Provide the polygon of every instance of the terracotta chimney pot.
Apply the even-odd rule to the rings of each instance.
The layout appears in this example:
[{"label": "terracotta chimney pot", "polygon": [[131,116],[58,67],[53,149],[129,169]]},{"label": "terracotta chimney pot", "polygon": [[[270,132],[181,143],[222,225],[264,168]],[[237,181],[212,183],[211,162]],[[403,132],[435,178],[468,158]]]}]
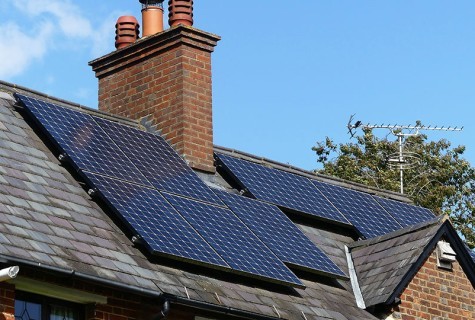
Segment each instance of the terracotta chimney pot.
[{"label": "terracotta chimney pot", "polygon": [[181,24],[187,26],[193,26],[193,0],[168,0],[169,10],[169,26],[173,27]]},{"label": "terracotta chimney pot", "polygon": [[118,18],[116,23],[116,27],[115,48],[119,49],[123,48],[133,43],[138,39],[139,35],[139,24],[136,18],[132,16],[122,16]]}]

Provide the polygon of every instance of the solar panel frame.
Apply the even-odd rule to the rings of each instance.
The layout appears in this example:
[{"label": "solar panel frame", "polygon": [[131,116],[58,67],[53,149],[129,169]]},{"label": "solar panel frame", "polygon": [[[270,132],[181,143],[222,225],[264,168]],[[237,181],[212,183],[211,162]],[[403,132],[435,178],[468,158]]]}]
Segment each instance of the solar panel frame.
[{"label": "solar panel frame", "polygon": [[215,153],[218,160],[227,170],[254,198],[265,201],[290,210],[294,212],[301,213],[322,219],[335,223],[346,225],[351,225],[349,221],[338,211],[336,207],[323,196],[308,178],[284,171],[269,167],[249,161],[220,153]]},{"label": "solar panel frame", "polygon": [[397,221],[404,227],[413,225],[430,220],[436,217],[429,209],[409,204],[403,202],[376,196],[373,195],[373,198]]},{"label": "solar panel frame", "polygon": [[269,281],[301,288],[305,286],[302,283],[282,261],[269,249],[265,245],[255,234],[237,218],[231,210],[218,206],[186,198],[163,192],[164,196],[175,208],[220,255],[231,267],[235,271],[242,274],[249,275]]},{"label": "solar panel frame", "polygon": [[371,238],[383,235],[402,228],[400,224],[382,207],[378,203],[371,195],[347,188],[313,180],[314,184],[346,217],[356,228],[360,234],[367,238]]},{"label": "solar panel frame", "polygon": [[215,190],[215,192],[243,223],[283,261],[296,268],[332,276],[339,278],[347,278],[346,274],[321,250],[305,236],[303,232],[276,206],[242,196],[236,195],[223,191]]},{"label": "solar panel frame", "polygon": [[52,103],[47,102],[20,94],[15,95],[25,105],[26,109],[33,117],[43,130],[47,136],[49,136],[56,146],[72,160],[72,164],[78,170],[86,170],[113,177],[133,182],[151,186],[142,174],[132,163],[105,132],[98,126],[91,115]]},{"label": "solar panel frame", "polygon": [[104,202],[111,208],[115,215],[131,232],[139,237],[151,254],[201,265],[205,265],[220,269],[229,270],[229,266],[219,255],[168,202],[156,189],[119,180],[85,171],[82,172],[84,176],[90,185],[94,186]]}]

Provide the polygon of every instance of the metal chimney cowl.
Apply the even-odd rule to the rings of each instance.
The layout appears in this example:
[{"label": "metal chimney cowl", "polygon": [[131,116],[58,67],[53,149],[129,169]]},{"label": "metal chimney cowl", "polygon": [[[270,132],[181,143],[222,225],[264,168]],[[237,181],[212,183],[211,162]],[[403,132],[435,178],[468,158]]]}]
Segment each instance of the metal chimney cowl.
[{"label": "metal chimney cowl", "polygon": [[164,27],[163,26],[163,0],[139,0],[140,3],[142,3],[142,26],[143,28],[142,33],[143,37],[155,34],[163,31]]}]

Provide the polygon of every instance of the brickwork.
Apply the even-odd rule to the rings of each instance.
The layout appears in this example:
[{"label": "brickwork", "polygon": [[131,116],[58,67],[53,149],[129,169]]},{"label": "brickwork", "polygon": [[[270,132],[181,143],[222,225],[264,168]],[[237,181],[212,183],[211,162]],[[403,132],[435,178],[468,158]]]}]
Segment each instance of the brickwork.
[{"label": "brickwork", "polygon": [[0,285],[0,320],[14,320],[14,306],[15,292],[15,288],[13,285],[5,283],[6,282],[1,282]]},{"label": "brickwork", "polygon": [[211,67],[211,53],[220,37],[191,28],[180,26],[152,36],[145,38],[126,48],[109,54],[90,63],[99,81],[99,109],[107,112],[134,119],[151,116],[161,133],[178,152],[183,155],[191,166],[200,170],[214,172],[213,157],[212,98]]},{"label": "brickwork", "polygon": [[[140,296],[116,290],[79,281],[73,281],[62,279],[57,279],[49,275],[35,274],[30,274],[27,270],[22,270],[24,275],[27,274],[34,279],[57,285],[66,285],[71,288],[91,293],[99,294],[107,297],[107,304],[95,304],[84,305],[85,319],[90,320],[148,320],[153,319],[160,314],[163,303],[157,299],[145,298]],[[14,320],[14,312],[15,286],[2,281],[0,284],[0,320]],[[196,314],[190,309],[184,309],[178,306],[172,306],[171,310],[166,319],[171,320],[193,320]]]},{"label": "brickwork", "polygon": [[440,320],[451,319],[456,320],[475,319],[475,291],[473,287],[458,262],[453,263],[453,270],[446,270],[437,267],[437,259],[435,250],[428,258],[422,266],[404,291],[401,296],[401,304],[394,310],[393,317],[397,319],[412,320],[427,319]]}]

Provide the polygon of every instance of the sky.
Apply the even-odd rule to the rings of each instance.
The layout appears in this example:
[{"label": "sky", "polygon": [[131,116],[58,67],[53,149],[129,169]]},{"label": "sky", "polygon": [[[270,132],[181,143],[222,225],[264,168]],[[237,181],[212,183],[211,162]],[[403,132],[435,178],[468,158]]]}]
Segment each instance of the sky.
[{"label": "sky", "polygon": [[[466,145],[466,159],[475,164],[475,101],[475,0],[450,1],[312,0],[288,1],[250,1],[194,0],[194,27],[223,37],[212,56],[213,82],[214,143],[310,170],[320,167],[311,147],[328,136],[339,144],[351,141],[346,129],[350,117],[371,124],[414,124],[418,120],[427,125],[464,127],[463,132],[428,132],[429,139],[436,140],[446,137],[454,146]],[[120,15],[134,15],[141,21],[140,4],[135,0],[72,1],[66,0],[0,0],[0,28],[2,35],[0,46],[0,79],[93,108],[97,108],[97,80],[87,62],[114,50],[115,22]],[[385,136],[387,131],[380,129],[380,135]]]}]

